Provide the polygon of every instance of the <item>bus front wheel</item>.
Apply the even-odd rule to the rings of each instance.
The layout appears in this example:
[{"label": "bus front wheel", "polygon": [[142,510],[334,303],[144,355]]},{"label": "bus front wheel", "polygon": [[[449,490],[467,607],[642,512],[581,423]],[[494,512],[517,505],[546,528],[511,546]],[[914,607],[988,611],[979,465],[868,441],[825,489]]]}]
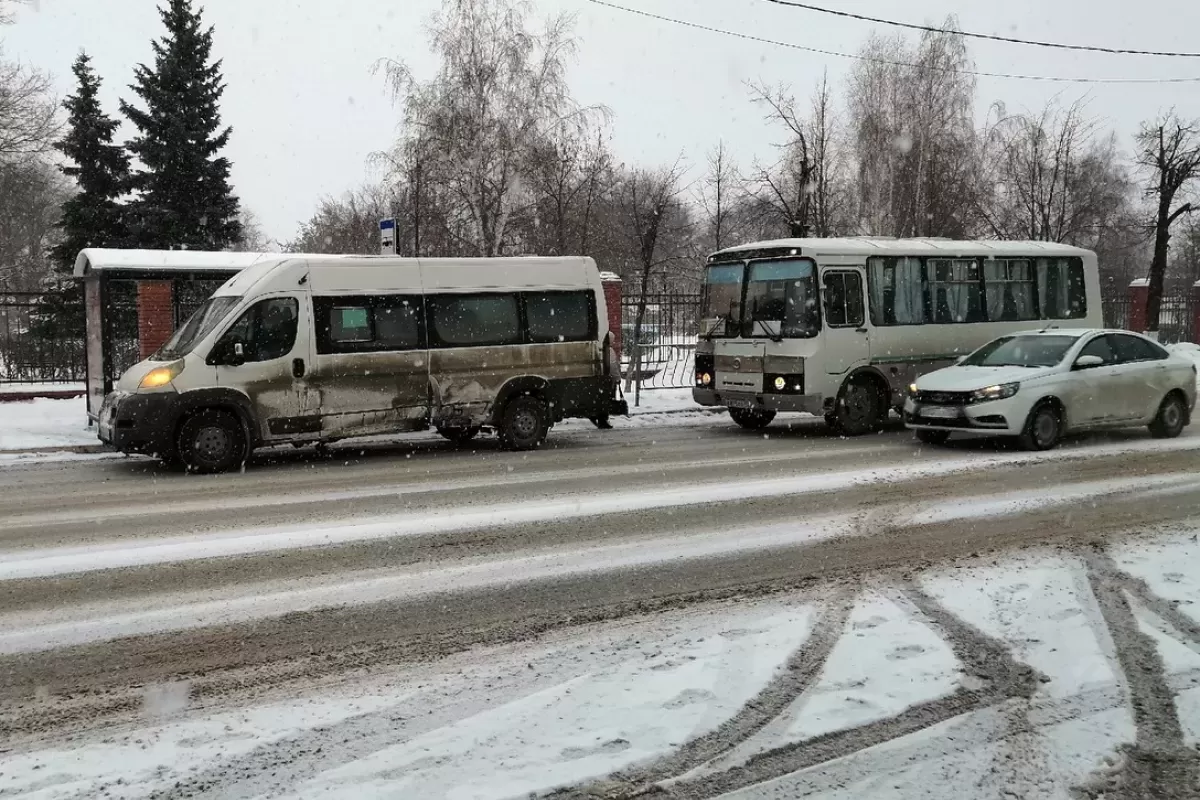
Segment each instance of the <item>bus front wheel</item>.
[{"label": "bus front wheel", "polygon": [[834,412],[826,416],[826,421],[840,433],[850,436],[861,436],[881,429],[886,409],[880,390],[872,380],[860,377],[852,379],[847,383],[838,399]]},{"label": "bus front wheel", "polygon": [[743,428],[751,430],[759,430],[768,426],[775,418],[777,412],[765,410],[728,408],[729,413],[734,422]]}]

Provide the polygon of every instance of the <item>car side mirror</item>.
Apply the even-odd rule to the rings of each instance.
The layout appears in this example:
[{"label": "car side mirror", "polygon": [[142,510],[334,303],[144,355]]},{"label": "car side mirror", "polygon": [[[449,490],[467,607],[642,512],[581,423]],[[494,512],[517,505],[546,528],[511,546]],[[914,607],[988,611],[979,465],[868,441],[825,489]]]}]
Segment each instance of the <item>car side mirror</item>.
[{"label": "car side mirror", "polygon": [[966,360],[967,356],[965,355],[959,355],[954,360],[954,365],[960,365]]},{"label": "car side mirror", "polygon": [[1079,370],[1092,368],[1104,365],[1103,358],[1093,355],[1081,355],[1074,363],[1074,369]]}]

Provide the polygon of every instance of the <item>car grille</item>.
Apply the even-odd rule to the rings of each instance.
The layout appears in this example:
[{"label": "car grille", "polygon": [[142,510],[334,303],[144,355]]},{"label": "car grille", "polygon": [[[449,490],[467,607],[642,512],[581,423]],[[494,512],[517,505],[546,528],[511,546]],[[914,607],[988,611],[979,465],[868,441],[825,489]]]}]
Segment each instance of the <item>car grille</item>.
[{"label": "car grille", "polygon": [[971,400],[971,393],[963,392],[937,391],[918,391],[915,396],[915,401],[919,403],[933,405],[958,406],[970,404]]}]

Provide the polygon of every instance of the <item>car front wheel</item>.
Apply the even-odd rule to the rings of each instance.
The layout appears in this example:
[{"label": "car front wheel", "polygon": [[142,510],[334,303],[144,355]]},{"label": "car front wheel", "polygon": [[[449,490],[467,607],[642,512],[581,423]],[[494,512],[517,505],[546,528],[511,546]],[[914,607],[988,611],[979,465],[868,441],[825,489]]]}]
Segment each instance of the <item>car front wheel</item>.
[{"label": "car front wheel", "polygon": [[1018,439],[1023,449],[1035,451],[1042,451],[1051,449],[1057,445],[1061,437],[1062,429],[1062,418],[1058,409],[1050,403],[1043,403],[1035,408],[1030,414]]}]

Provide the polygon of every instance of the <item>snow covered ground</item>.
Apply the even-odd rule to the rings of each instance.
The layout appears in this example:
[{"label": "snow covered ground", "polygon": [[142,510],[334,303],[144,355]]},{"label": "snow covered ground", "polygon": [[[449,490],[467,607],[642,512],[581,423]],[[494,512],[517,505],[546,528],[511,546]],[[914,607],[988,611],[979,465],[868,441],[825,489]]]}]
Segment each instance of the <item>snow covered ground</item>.
[{"label": "snow covered ground", "polygon": [[[0,767],[0,796],[45,799],[103,796],[141,798],[161,790],[194,797],[517,798],[564,788],[623,791],[661,782],[683,797],[780,798],[958,798],[1061,797],[1098,780],[1118,781],[1151,727],[1169,731],[1172,714],[1183,738],[1157,745],[1189,749],[1200,741],[1200,641],[1188,622],[1200,624],[1200,527],[1190,525],[1100,550],[1027,552],[1016,557],[979,559],[947,568],[734,603],[718,603],[545,636],[536,643],[474,650],[425,667],[392,670],[313,686],[305,695],[234,709],[195,702],[185,682],[147,687],[142,722],[89,739],[14,748]],[[1142,696],[1160,684],[1173,698],[1148,721]],[[1149,640],[1135,675],[1121,666]]]},{"label": "snow covered ground", "polygon": [[50,399],[40,398],[20,401],[0,402],[0,451],[46,449],[99,444],[94,428],[88,428],[85,397],[65,399]]}]

